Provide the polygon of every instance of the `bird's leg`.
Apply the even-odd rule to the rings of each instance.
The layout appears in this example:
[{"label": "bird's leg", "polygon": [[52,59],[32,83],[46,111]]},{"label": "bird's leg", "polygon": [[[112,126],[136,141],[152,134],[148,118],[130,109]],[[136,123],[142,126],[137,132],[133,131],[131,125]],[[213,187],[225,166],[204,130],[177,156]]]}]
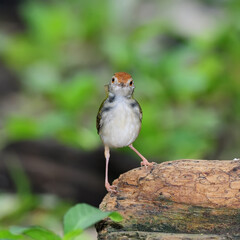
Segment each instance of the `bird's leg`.
[{"label": "bird's leg", "polygon": [[108,146],[105,146],[105,150],[104,153],[106,161],[105,174],[105,186],[108,192],[116,192],[115,188],[117,187],[113,185],[112,186],[109,184],[108,177],[108,167],[110,156],[110,150]]},{"label": "bird's leg", "polygon": [[146,166],[144,167],[151,166],[153,165],[153,163],[148,162],[148,160],[134,148],[132,144],[130,144],[129,147],[136,153],[137,153],[138,156],[142,159],[141,166]]}]

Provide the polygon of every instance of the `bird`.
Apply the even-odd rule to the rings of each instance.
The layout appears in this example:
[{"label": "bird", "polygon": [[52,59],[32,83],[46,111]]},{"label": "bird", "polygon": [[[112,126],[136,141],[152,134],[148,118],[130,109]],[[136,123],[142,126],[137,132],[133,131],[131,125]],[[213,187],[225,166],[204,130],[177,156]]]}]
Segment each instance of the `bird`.
[{"label": "bird", "polygon": [[104,153],[106,161],[105,170],[105,187],[108,192],[116,192],[116,186],[109,184],[108,177],[108,168],[110,156],[110,148],[120,148],[128,146],[131,149],[142,159],[141,165],[146,167],[154,165],[149,161],[133,147],[133,143],[138,136],[141,128],[142,118],[142,110],[138,102],[133,98],[134,88],[135,88],[132,76],[125,72],[118,72],[113,75],[108,85],[105,85],[105,89],[107,93],[107,96],[100,106],[97,116],[96,127],[97,127],[97,131],[103,143],[104,147]]}]

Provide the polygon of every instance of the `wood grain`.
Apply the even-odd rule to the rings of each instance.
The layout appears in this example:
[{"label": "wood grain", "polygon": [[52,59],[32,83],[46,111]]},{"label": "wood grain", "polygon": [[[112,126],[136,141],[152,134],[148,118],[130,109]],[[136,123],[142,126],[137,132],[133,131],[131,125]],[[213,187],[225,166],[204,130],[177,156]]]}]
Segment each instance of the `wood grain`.
[{"label": "wood grain", "polygon": [[229,236],[236,237],[240,236],[240,161],[196,160],[186,160],[184,159],[155,165],[151,168],[146,169],[145,167],[134,169],[121,175],[113,184],[117,186],[117,194],[107,193],[99,208],[105,211],[119,211],[124,217],[124,221],[118,224],[114,223],[108,219],[101,222],[97,225],[100,239],[107,239],[108,234],[116,232],[131,231],[142,231],[151,233],[155,232],[176,233],[201,234],[222,234],[222,237]]}]

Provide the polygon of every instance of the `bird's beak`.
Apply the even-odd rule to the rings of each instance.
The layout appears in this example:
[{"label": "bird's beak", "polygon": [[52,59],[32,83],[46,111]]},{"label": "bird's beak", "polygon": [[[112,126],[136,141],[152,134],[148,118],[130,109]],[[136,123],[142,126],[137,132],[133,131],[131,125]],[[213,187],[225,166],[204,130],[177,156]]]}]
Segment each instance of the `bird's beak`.
[{"label": "bird's beak", "polygon": [[122,81],[119,85],[122,87],[124,87],[124,83]]}]

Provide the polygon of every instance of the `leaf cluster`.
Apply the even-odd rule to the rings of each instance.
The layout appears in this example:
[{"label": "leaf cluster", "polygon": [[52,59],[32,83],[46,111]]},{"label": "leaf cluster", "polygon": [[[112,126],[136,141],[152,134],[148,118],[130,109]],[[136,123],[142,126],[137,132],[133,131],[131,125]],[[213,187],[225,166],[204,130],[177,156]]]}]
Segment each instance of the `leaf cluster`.
[{"label": "leaf cluster", "polygon": [[116,212],[103,212],[100,210],[87,204],[78,204],[68,210],[64,217],[63,225],[64,227],[64,233],[62,238],[57,234],[49,230],[39,226],[23,227],[14,226],[9,229],[11,230],[0,230],[0,239],[13,240],[25,240],[29,239],[38,240],[70,240],[79,239],[77,240],[86,239],[82,235],[83,231],[101,220],[108,217],[117,222],[122,220],[122,216]]}]

